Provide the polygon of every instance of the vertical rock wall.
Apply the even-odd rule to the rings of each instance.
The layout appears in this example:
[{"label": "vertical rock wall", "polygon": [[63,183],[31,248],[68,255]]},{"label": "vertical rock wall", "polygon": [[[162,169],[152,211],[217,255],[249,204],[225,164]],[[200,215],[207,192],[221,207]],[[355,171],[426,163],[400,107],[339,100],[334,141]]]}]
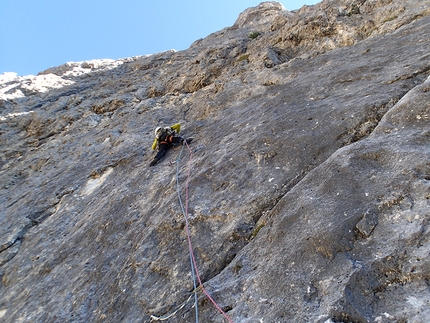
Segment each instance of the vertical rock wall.
[{"label": "vertical rock wall", "polygon": [[[429,199],[430,195],[429,96],[429,1],[363,1],[333,0],[290,13],[279,4],[270,2],[245,10],[234,25],[195,42],[189,49],[121,60],[71,63],[45,71],[34,77],[2,77],[0,89],[0,184],[0,318],[5,322],[152,322],[154,318],[172,314],[168,322],[195,322],[188,243],[175,180],[179,181],[180,194],[185,199],[187,180],[190,233],[198,269],[206,290],[233,322],[426,322],[429,317]],[[181,122],[184,136],[192,137],[192,169],[187,177],[188,152],[179,147],[172,149],[158,166],[149,168],[154,127]],[[198,294],[198,310],[201,322],[227,322],[200,290]]]}]

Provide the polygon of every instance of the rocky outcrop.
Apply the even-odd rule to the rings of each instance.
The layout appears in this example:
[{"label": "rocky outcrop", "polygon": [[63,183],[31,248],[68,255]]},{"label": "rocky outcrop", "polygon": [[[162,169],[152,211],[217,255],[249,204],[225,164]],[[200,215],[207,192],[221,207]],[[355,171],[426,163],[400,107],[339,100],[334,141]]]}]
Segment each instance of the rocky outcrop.
[{"label": "rocky outcrop", "polygon": [[[426,322],[430,316],[429,268],[430,128],[429,1],[420,0],[332,0],[290,12],[277,3],[267,2],[243,12],[234,25],[195,42],[189,49],[120,60],[71,63],[47,70],[34,77],[2,76],[0,88],[0,202],[0,318],[5,322],[152,322],[157,317],[172,314],[167,322],[194,322],[195,318],[187,237],[176,184],[183,199],[188,192],[188,211],[191,239],[200,276],[208,293],[234,322]],[[181,121],[184,135],[193,137],[191,157],[186,149],[173,148],[159,165],[149,168],[154,127]],[[227,321],[198,288],[198,311],[201,322],[222,322]],[[187,167],[190,156],[192,165],[188,179]]]}]

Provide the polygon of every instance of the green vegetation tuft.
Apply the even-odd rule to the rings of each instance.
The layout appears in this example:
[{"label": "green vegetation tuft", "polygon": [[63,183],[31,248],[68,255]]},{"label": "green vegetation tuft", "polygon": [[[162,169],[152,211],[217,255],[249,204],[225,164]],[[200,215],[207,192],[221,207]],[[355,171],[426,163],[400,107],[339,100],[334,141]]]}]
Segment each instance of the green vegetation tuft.
[{"label": "green vegetation tuft", "polygon": [[259,224],[256,228],[255,227],[250,237],[250,240],[254,239],[259,232],[265,225],[265,223],[263,223]]},{"label": "green vegetation tuft", "polygon": [[351,16],[355,14],[360,14],[360,10],[358,6],[359,5],[353,4],[351,7],[351,9],[348,14],[348,16]]},{"label": "green vegetation tuft", "polygon": [[254,39],[258,38],[261,34],[261,33],[257,31],[255,31],[251,32],[248,36],[250,39]]},{"label": "green vegetation tuft", "polygon": [[232,268],[233,272],[237,274],[243,266],[241,262],[239,260]]},{"label": "green vegetation tuft", "polygon": [[237,59],[237,62],[245,61],[245,60],[249,62],[249,54],[245,54],[241,56]]},{"label": "green vegetation tuft", "polygon": [[397,19],[399,17],[397,15],[395,16],[390,17],[383,21],[383,23],[389,22]]}]

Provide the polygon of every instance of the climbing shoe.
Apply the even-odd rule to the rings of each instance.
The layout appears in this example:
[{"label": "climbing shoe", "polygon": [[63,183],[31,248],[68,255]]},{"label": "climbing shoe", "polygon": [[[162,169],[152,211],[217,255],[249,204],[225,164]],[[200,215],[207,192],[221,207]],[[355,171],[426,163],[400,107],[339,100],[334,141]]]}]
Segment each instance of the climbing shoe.
[{"label": "climbing shoe", "polygon": [[189,138],[184,139],[181,141],[184,141],[185,140],[187,144],[190,144],[192,142],[193,138],[191,137]]},{"label": "climbing shoe", "polygon": [[159,160],[155,158],[150,162],[149,166],[151,167],[154,166],[158,163]]}]

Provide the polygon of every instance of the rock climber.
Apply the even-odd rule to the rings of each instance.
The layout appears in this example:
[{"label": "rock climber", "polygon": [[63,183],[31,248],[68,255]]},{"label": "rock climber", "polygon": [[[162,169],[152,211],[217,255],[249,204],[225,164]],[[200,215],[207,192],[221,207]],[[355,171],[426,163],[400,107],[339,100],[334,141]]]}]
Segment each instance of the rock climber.
[{"label": "rock climber", "polygon": [[169,148],[176,145],[181,144],[186,140],[187,144],[191,142],[193,138],[188,138],[186,139],[180,136],[179,136],[181,125],[177,123],[169,127],[157,127],[155,130],[155,137],[154,141],[152,145],[152,150],[155,150],[158,146],[158,152],[154,158],[151,162],[149,166],[155,166],[161,159],[166,153]]}]

